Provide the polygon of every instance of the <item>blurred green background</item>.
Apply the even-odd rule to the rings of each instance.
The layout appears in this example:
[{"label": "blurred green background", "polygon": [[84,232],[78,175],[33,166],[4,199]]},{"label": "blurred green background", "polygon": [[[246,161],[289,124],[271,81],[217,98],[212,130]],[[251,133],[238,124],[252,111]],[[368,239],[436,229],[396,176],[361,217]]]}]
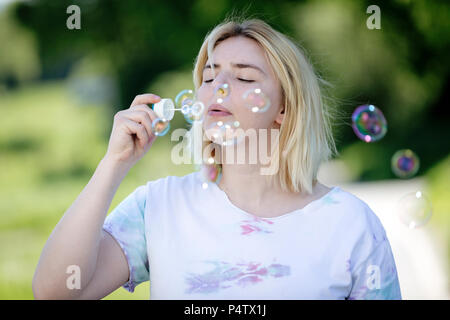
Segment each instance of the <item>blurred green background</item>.
[{"label": "blurred green background", "polygon": [[[333,124],[341,159],[351,168],[351,180],[358,181],[396,179],[390,168],[391,157],[397,149],[410,148],[419,155],[421,167],[417,175],[426,178],[434,212],[431,223],[437,226],[446,241],[450,244],[450,198],[448,193],[450,177],[449,83],[450,9],[447,1],[389,1],[377,3],[365,1],[233,1],[229,0],[165,1],[50,1],[0,1],[0,184],[0,299],[32,299],[31,280],[42,249],[53,228],[87,183],[106,150],[115,112],[127,108],[137,94],[152,92],[164,97],[174,97],[180,90],[193,87],[191,76],[195,57],[207,32],[231,12],[261,18],[297,41],[304,49],[319,74],[334,85],[328,90],[329,101],[339,112]],[[138,186],[148,181],[169,175],[184,175],[195,169],[189,165],[173,165],[170,160],[170,150],[178,142],[170,142],[170,133],[158,139],[151,150],[129,173],[117,191],[110,209],[114,207]],[[351,113],[359,105],[370,102],[382,110],[388,122],[388,133],[380,142],[367,144],[357,139],[351,128]],[[133,296],[120,288],[105,299],[148,299],[149,282],[137,287]],[[81,8],[81,30],[68,30],[66,7],[75,3]],[[366,7],[378,3],[381,10],[381,30],[368,30]],[[188,126],[178,113],[171,125],[171,129]]]}]

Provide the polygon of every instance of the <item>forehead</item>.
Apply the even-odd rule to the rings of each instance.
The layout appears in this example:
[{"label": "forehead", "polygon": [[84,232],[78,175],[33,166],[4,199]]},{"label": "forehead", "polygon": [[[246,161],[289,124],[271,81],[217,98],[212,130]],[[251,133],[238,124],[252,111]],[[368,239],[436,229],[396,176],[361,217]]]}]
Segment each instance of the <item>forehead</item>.
[{"label": "forehead", "polygon": [[[266,58],[264,50],[255,40],[242,36],[235,37],[232,37],[222,41],[214,48],[212,55],[212,59],[215,64],[226,65],[230,63],[250,63],[256,65],[265,71],[270,71],[270,68]],[[209,58],[206,64],[211,62]]]}]

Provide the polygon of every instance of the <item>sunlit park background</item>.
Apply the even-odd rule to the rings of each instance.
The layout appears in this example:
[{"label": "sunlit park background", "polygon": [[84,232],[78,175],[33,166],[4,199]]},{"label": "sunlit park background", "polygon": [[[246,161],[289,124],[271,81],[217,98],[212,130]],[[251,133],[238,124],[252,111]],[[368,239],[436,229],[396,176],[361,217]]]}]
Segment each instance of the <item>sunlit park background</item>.
[{"label": "sunlit park background", "polygon": [[[53,228],[87,183],[106,150],[115,112],[128,108],[135,95],[150,92],[173,99],[180,90],[193,88],[191,75],[194,59],[207,32],[231,12],[246,13],[263,19],[301,44],[320,75],[334,85],[328,89],[329,102],[339,111],[333,122],[339,155],[320,170],[324,183],[342,186],[368,202],[385,226],[396,259],[403,299],[449,299],[450,215],[450,134],[449,127],[450,61],[450,9],[447,1],[402,0],[373,3],[369,1],[233,1],[229,0],[153,1],[86,0],[82,1],[0,1],[0,299],[33,299],[31,281],[42,249]],[[171,123],[171,131],[157,140],[151,150],[128,174],[114,197],[110,211],[139,185],[167,175],[184,175],[194,170],[192,165],[175,165],[170,160],[171,149],[178,141],[170,141],[172,130],[188,126],[179,112]],[[381,140],[369,143],[360,140],[352,130],[351,116],[356,107],[365,103],[373,104],[382,111],[387,121],[387,133]],[[421,227],[409,228],[398,220],[398,201],[404,195],[419,191],[428,198],[432,212],[430,220]],[[391,157],[399,149],[412,149],[420,159],[420,168],[412,178],[400,178],[391,170]],[[138,286],[133,295],[121,288],[104,299],[149,299],[149,282]],[[81,29],[68,30],[66,7],[76,3],[81,11]],[[368,29],[366,8],[374,3],[379,5],[381,29]]]}]

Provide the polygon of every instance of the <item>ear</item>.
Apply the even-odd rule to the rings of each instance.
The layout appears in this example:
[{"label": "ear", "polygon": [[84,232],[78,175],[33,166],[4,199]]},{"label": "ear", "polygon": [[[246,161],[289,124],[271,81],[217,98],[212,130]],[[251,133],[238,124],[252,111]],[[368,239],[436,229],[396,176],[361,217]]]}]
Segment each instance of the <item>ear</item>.
[{"label": "ear", "polygon": [[285,111],[285,109],[286,108],[282,107],[279,112],[276,118],[275,117],[275,122],[279,125],[281,126],[281,123],[283,122]]}]

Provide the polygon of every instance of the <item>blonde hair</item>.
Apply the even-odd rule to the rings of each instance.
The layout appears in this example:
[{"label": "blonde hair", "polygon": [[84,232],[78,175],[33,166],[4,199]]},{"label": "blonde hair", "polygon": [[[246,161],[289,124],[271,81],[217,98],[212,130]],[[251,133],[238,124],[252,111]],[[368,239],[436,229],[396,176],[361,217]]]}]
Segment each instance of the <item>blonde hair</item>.
[{"label": "blonde hair", "polygon": [[196,90],[201,86],[204,67],[213,50],[218,43],[232,37],[241,36],[255,40],[264,50],[269,62],[281,84],[282,96],[282,102],[285,109],[284,119],[280,127],[278,152],[272,154],[271,163],[277,163],[279,169],[277,173],[271,177],[277,179],[282,189],[286,191],[312,193],[312,188],[317,179],[317,173],[321,162],[329,159],[333,154],[337,153],[331,130],[328,111],[323,101],[320,83],[325,84],[326,82],[316,75],[311,64],[307,60],[301,48],[285,35],[273,29],[270,25],[259,19],[237,19],[229,18],[217,26],[207,34],[196,59],[193,74],[194,85]]}]

